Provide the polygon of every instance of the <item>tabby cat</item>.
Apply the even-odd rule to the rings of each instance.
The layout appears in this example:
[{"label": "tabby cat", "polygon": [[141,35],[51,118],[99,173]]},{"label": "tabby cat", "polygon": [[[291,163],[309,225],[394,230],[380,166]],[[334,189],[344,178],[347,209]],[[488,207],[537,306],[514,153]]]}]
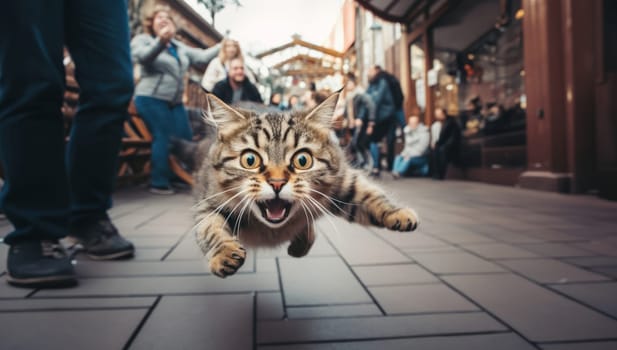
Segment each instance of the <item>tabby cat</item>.
[{"label": "tabby cat", "polygon": [[197,173],[195,190],[197,195],[195,232],[198,245],[209,259],[209,269],[216,275],[223,278],[233,274],[242,266],[246,256],[244,246],[276,246],[289,241],[288,254],[294,257],[302,257],[308,253],[315,239],[314,220],[326,213],[334,214],[363,225],[372,225],[398,231],[412,231],[417,227],[418,217],[412,209],[399,207],[388,200],[382,191],[359,172],[349,168],[337,141],[331,135],[331,120],[339,94],[335,93],[309,112],[273,113],[259,113],[230,107],[213,95],[207,95],[209,109],[206,118],[216,125],[216,138],[206,146],[207,152]]}]

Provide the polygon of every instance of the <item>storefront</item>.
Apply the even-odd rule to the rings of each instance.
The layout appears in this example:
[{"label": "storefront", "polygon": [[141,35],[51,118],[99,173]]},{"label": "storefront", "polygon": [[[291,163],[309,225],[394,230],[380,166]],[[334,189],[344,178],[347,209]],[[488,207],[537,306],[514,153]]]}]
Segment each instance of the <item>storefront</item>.
[{"label": "storefront", "polygon": [[466,163],[461,172],[453,172],[453,176],[486,182],[563,192],[585,192],[596,190],[608,197],[615,196],[615,182],[607,180],[617,175],[617,150],[617,130],[615,61],[617,2],[609,0],[594,0],[587,2],[572,0],[539,1],[535,0],[357,0],[361,5],[386,20],[403,24],[400,61],[401,79],[406,95],[406,113],[422,113],[426,124],[432,123],[435,108],[443,108],[458,119],[464,130],[467,153],[463,155]]}]

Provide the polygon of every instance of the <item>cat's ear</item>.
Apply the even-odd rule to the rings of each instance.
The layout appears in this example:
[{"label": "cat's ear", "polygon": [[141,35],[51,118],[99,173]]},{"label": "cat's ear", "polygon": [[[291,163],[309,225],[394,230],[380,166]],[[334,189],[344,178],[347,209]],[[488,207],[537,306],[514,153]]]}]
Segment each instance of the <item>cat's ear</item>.
[{"label": "cat's ear", "polygon": [[234,109],[212,94],[207,94],[206,96],[208,104],[208,108],[205,114],[206,120],[216,126],[218,135],[222,139],[231,134],[236,132],[238,128],[241,128],[245,126],[247,122],[247,118],[240,112]]},{"label": "cat's ear", "polygon": [[336,106],[340,95],[340,90],[331,95],[325,100],[320,104],[313,108],[307,115],[304,119],[311,123],[315,123],[323,127],[330,129],[333,125],[333,117]]}]

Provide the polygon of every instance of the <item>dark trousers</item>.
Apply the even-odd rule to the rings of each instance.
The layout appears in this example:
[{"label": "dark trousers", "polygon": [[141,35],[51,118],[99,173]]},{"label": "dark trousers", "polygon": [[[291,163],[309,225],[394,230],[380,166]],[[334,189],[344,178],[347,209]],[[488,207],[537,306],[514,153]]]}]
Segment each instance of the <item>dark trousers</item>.
[{"label": "dark trousers", "polygon": [[436,146],[432,153],[432,164],[433,162],[432,175],[433,179],[443,180],[445,178],[448,164],[450,160],[449,153],[445,147]]},{"label": "dark trousers", "polygon": [[393,118],[388,118],[375,125],[373,132],[370,136],[370,151],[373,158],[373,169],[381,170],[381,153],[379,149],[379,144],[385,137],[387,142],[387,155],[388,169],[391,170],[394,163],[394,149],[396,120]]},{"label": "dark trousers", "polygon": [[[5,242],[11,244],[19,240],[61,238],[67,234],[69,221],[84,221],[105,217],[110,205],[123,126],[133,89],[126,0],[21,0],[3,2],[3,9],[0,13],[0,159],[4,172],[5,184],[0,195],[0,205],[16,230],[5,237]],[[68,47],[76,66],[76,78],[80,86],[80,103],[72,124],[69,144],[65,145],[63,116],[60,111],[65,84],[63,45]]]},{"label": "dark trousers", "polygon": [[173,174],[169,166],[169,154],[170,140],[173,138],[183,139],[189,141],[192,139],[192,131],[189,123],[188,116],[183,104],[171,105],[166,101],[151,97],[143,96],[135,96],[135,106],[139,114],[145,121],[153,137],[151,161],[152,161],[151,181],[151,185],[157,187],[169,187]]}]

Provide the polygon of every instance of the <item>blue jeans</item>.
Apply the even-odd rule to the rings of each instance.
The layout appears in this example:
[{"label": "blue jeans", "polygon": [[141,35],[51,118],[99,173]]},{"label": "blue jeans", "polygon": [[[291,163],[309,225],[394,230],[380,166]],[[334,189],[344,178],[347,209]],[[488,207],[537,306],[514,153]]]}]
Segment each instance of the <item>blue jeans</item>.
[{"label": "blue jeans", "polygon": [[143,118],[153,136],[151,162],[152,160],[151,181],[151,186],[158,187],[169,187],[172,174],[169,165],[169,144],[172,137],[188,140],[192,140],[192,131],[189,124],[187,112],[182,104],[172,106],[166,101],[160,99],[144,96],[136,96],[134,102],[139,115]]},{"label": "blue jeans", "polygon": [[428,162],[428,158],[425,156],[412,157],[406,160],[402,157],[404,156],[398,155],[394,162],[393,172],[395,172],[403,176],[409,173],[411,169],[416,170],[412,173],[415,175],[422,176],[427,176],[429,171]]},{"label": "blue jeans", "polygon": [[[0,161],[4,170],[5,184],[0,195],[0,204],[15,229],[3,239],[8,245],[21,240],[61,238],[68,234],[69,221],[78,222],[108,217],[106,211],[110,208],[124,121],[127,117],[127,107],[133,93],[133,77],[129,43],[127,4],[125,0],[21,0],[3,2],[3,8],[0,12]],[[80,104],[72,122],[69,144],[65,146],[65,129],[61,109],[65,84],[65,73],[63,63],[63,48],[66,43],[76,65],[75,75],[80,87]]]}]

